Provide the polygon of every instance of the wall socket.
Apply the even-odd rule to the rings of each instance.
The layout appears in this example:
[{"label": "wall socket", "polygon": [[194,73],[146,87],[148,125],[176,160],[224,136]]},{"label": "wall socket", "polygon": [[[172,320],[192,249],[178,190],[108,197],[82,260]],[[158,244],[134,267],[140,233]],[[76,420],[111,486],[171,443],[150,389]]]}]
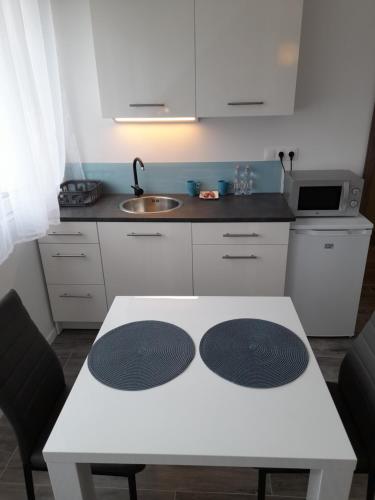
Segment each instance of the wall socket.
[{"label": "wall socket", "polygon": [[264,149],[264,159],[265,161],[269,161],[280,160],[278,155],[281,150],[284,154],[284,163],[290,160],[288,155],[290,151],[294,151],[294,157],[293,162],[295,162],[299,157],[299,149],[294,147],[282,147],[276,148],[272,147],[268,147]]}]

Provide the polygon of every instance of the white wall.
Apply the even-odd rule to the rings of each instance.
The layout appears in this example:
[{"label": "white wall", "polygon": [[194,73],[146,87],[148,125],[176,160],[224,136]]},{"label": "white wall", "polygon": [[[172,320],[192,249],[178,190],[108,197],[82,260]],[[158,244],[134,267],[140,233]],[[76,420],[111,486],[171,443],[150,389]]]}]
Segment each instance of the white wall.
[{"label": "white wall", "polygon": [[117,125],[100,117],[99,99],[88,0],[54,0],[55,19],[60,49],[60,56],[65,78],[65,84],[80,144],[83,162],[128,162],[137,154],[146,161],[161,162],[262,160],[264,147],[297,147],[301,150],[297,168],[348,168],[361,173],[367,145],[369,127],[375,95],[375,0],[305,0],[295,115],[286,117],[248,118],[204,120],[197,124]]},{"label": "white wall", "polygon": [[16,245],[15,249],[11,256],[0,266],[0,299],[12,288],[16,290],[32,318],[44,336],[50,340],[54,332],[54,325],[52,321],[45,287],[39,255],[36,242],[29,242],[24,244]]}]

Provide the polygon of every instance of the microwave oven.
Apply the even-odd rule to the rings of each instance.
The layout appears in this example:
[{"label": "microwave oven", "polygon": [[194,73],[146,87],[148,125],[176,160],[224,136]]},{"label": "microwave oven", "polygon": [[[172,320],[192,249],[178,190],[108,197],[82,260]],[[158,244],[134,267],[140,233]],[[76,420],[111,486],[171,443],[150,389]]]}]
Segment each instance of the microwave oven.
[{"label": "microwave oven", "polygon": [[297,217],[352,216],[358,215],[362,194],[364,181],[361,177],[348,170],[308,170],[304,171],[294,171],[285,173],[284,182],[284,193],[287,201],[292,211]]}]

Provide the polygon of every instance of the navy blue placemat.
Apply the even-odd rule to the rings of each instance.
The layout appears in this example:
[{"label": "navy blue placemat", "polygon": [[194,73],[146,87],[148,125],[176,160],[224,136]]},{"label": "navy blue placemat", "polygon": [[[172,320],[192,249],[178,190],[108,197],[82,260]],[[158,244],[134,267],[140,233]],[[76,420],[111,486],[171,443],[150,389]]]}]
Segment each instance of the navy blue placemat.
[{"label": "navy blue placemat", "polygon": [[255,388],[272,388],[287,384],[300,376],[305,370],[308,364],[309,358],[308,352],[303,342],[298,336],[288,329],[275,323],[257,319],[237,319],[220,323],[208,330],[201,340],[200,347],[200,354],[205,364],[214,372],[225,379],[240,385]]},{"label": "navy blue placemat", "polygon": [[90,371],[95,378],[104,384],[117,389],[133,391],[147,389],[161,385],[173,379],[183,372],[195,357],[195,345],[190,336],[182,329],[169,323],[157,321],[140,321],[123,325],[109,332],[99,339],[92,347],[88,357],[88,366]]}]

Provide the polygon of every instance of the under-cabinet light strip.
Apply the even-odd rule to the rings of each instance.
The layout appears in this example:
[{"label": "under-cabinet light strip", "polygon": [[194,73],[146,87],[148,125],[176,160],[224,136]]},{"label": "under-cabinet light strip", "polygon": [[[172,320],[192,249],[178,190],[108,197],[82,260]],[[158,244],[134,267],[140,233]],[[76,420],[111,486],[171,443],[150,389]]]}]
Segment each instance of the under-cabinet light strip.
[{"label": "under-cabinet light strip", "polygon": [[117,117],[113,119],[117,123],[137,123],[137,122],[141,123],[164,122],[196,122],[198,118],[194,117],[161,117],[139,118],[125,118]]}]

